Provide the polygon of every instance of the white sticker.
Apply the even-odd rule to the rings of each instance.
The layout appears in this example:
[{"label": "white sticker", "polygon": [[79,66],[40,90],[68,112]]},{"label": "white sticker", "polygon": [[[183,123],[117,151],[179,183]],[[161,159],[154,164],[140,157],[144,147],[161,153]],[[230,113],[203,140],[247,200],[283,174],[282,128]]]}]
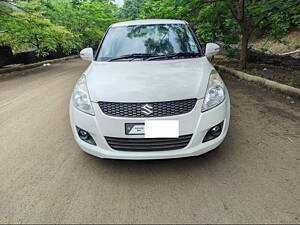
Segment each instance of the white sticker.
[{"label": "white sticker", "polygon": [[177,120],[146,120],[145,123],[145,138],[178,138],[179,134],[179,121]]}]

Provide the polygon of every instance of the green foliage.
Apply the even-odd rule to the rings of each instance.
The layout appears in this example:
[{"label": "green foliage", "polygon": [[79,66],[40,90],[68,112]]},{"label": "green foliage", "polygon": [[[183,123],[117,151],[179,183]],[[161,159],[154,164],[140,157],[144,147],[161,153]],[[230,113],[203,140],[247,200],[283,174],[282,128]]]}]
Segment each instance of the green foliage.
[{"label": "green foliage", "polygon": [[2,15],[6,15],[12,12],[13,10],[11,5],[4,1],[2,1],[0,0],[0,16]]},{"label": "green foliage", "polygon": [[48,52],[55,50],[58,46],[67,53],[74,49],[80,49],[86,47],[96,47],[108,26],[118,20],[115,14],[116,6],[106,1],[81,1],[59,0],[34,0],[30,1],[17,1],[19,12],[6,13],[6,15],[0,16],[1,21],[0,28],[5,33],[0,33],[0,45],[6,45],[12,47],[15,52],[30,48],[36,48],[37,55],[47,55]]},{"label": "green foliage", "polygon": [[70,39],[72,38],[72,34],[63,27],[55,25],[48,20],[44,18],[38,13],[32,14],[28,14],[21,12],[13,12],[7,17],[0,18],[2,22],[0,30],[5,31],[0,34],[0,44],[3,45],[9,46],[16,52],[30,48],[36,48],[37,55],[47,55],[48,52],[55,50],[59,46],[63,47],[67,53],[70,49]]},{"label": "green foliage", "polygon": [[234,43],[238,41],[238,24],[232,17],[230,10],[226,9],[224,2],[216,2],[214,3],[206,3],[201,6],[201,9],[198,14],[190,19],[192,19],[192,23],[195,29],[196,33],[202,42],[206,43],[211,42],[215,42],[222,41],[225,45],[228,44]]},{"label": "green foliage", "polygon": [[247,36],[247,41],[252,36],[266,36],[278,39],[292,28],[300,28],[300,0],[190,0],[124,0],[124,7],[120,8],[106,0],[8,0],[0,0],[0,44],[12,47],[15,52],[34,47],[39,55],[45,55],[50,51],[61,48],[66,52],[76,49],[78,50],[85,47],[95,47],[110,24],[123,20],[140,19],[157,19],[161,18],[186,20],[195,31],[202,44],[209,42],[220,42],[226,45],[233,44],[239,44],[243,36]]},{"label": "green foliage", "polygon": [[114,11],[117,7],[107,2],[103,1],[101,2],[85,2],[79,5],[75,10],[77,13],[77,22],[79,26],[75,27],[69,26],[71,31],[75,28],[75,30],[78,35],[78,42],[82,45],[79,47],[84,47],[89,46],[93,47],[97,46],[100,40],[104,34],[109,25],[118,21],[114,14]]},{"label": "green foliage", "polygon": [[180,19],[188,21],[203,44],[204,43],[216,41],[221,41],[225,43],[225,44],[235,42],[238,40],[237,29],[238,31],[238,24],[232,17],[230,10],[226,8],[223,1],[215,2],[211,3],[207,1],[202,1],[204,2],[193,0],[178,0],[175,2],[172,0],[148,0],[141,6],[140,13],[138,18],[145,19],[153,18],[172,19]]},{"label": "green foliage", "polygon": [[162,0],[164,1],[156,0],[148,0],[141,6],[140,13],[138,17],[138,18],[143,19],[186,19],[185,15],[185,9],[183,5],[177,3],[172,0]]},{"label": "green foliage", "polygon": [[54,23],[63,26],[71,32],[74,36],[74,47],[79,48],[88,46],[95,47],[103,35],[108,26],[112,23],[116,22],[118,20],[114,14],[115,6],[111,4],[107,1],[81,1],[71,2],[67,0],[35,0],[25,5],[28,10],[38,11],[42,13],[45,17],[49,19]]},{"label": "green foliage", "polygon": [[125,0],[124,3],[124,5],[121,11],[120,16],[122,19],[133,20],[138,18],[140,14],[141,6],[147,1],[145,0],[138,0],[140,1],[134,0]]},{"label": "green foliage", "polygon": [[[128,19],[134,19],[138,18],[142,19],[157,18],[180,19],[188,21],[194,29],[201,42],[205,43],[215,41],[220,41],[225,44],[234,43],[238,43],[240,39],[241,29],[241,21],[237,20],[232,12],[236,12],[239,17],[242,13],[242,1],[230,0],[219,0],[215,1],[205,0],[143,0],[125,0],[123,12],[132,12],[133,14],[125,13]],[[270,36],[275,38],[279,38],[291,28],[300,26],[300,12],[299,5],[295,4],[299,0],[287,0],[283,1],[273,0],[244,0],[244,13],[249,21],[248,25],[253,27],[255,35],[266,36]]]},{"label": "green foliage", "polygon": [[293,28],[300,28],[300,17],[299,19],[300,11],[300,0],[287,0],[283,1],[273,0],[266,0],[264,1],[258,1],[254,4],[250,4],[246,1],[246,15],[250,21],[250,25],[254,32],[255,33],[264,36],[268,36],[277,39],[281,38],[287,33],[289,29]]},{"label": "green foliage", "polygon": [[[209,42],[221,42],[227,46],[230,44],[241,44],[240,63],[241,67],[245,68],[246,64],[248,43],[252,36],[256,37],[267,36],[279,39],[288,32],[291,28],[295,27],[299,28],[300,21],[300,0],[220,0],[178,0],[174,1],[170,0],[147,0],[142,4],[138,18],[158,18],[181,19],[188,21],[199,38],[202,44]],[[140,0],[130,0],[131,4]]]}]

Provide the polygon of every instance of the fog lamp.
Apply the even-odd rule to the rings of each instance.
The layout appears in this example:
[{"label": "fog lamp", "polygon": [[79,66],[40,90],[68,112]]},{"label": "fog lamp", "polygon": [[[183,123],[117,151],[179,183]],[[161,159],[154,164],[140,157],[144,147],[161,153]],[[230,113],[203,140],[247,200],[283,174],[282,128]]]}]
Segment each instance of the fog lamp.
[{"label": "fog lamp", "polygon": [[84,141],[92,145],[96,145],[95,141],[94,140],[90,134],[86,131],[78,127],[76,127],[79,138]]},{"label": "fog lamp", "polygon": [[210,131],[211,135],[215,136],[219,136],[221,132],[221,125],[217,125],[213,127],[213,129],[212,127]]},{"label": "fog lamp", "polygon": [[222,121],[221,123],[220,123],[209,129],[203,140],[203,142],[206,142],[214,139],[218,137],[222,133],[223,123]]},{"label": "fog lamp", "polygon": [[81,138],[85,140],[87,140],[89,137],[88,133],[85,131],[81,129],[79,129],[79,133],[78,131],[80,138]]}]

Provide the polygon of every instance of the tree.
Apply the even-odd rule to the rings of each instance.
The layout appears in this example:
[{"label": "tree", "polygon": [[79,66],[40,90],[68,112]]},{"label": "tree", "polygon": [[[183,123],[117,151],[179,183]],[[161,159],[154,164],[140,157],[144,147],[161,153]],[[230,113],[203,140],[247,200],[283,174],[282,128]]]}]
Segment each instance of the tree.
[{"label": "tree", "polygon": [[140,13],[138,16],[139,19],[186,19],[187,17],[184,6],[182,5],[180,1],[179,2],[175,2],[171,0],[164,0],[160,1],[154,0],[148,0],[141,6]]},{"label": "tree", "polygon": [[187,20],[192,25],[201,41],[207,42],[212,41],[220,41],[226,44],[235,43],[241,40],[240,61],[240,67],[244,69],[246,66],[249,41],[253,36],[258,34],[261,36],[267,35],[277,38],[282,34],[286,33],[291,26],[299,26],[300,22],[300,16],[299,0],[176,0],[176,2],[169,0],[147,0],[141,7],[139,18],[171,18]]},{"label": "tree", "polygon": [[137,19],[140,13],[141,6],[147,1],[145,0],[124,0],[124,4],[122,9],[121,11],[121,15],[120,15],[122,19],[130,19],[132,20]]},{"label": "tree", "polygon": [[185,20],[189,22],[202,43],[213,42],[220,42],[226,45],[233,44],[240,44],[240,67],[245,69],[247,60],[247,51],[250,39],[254,37],[269,36],[277,39],[291,28],[300,26],[300,0],[175,0],[124,0],[124,8],[119,8],[108,0],[0,0],[0,46],[10,46],[16,51],[32,47],[37,48],[37,53],[43,55],[55,48],[59,47],[67,52],[71,49],[79,49],[87,46],[94,47],[98,44],[108,26],[112,23],[127,19],[164,18]]},{"label": "tree", "polygon": [[210,42],[221,42],[226,45],[237,42],[239,40],[238,29],[238,25],[232,17],[230,10],[226,9],[224,2],[220,1],[216,1],[212,2],[195,0],[176,0],[176,3],[172,0],[149,0],[143,4],[141,8],[139,18],[146,19],[154,18],[171,19],[177,19],[186,20],[191,26],[200,40],[201,44],[204,44]]},{"label": "tree", "polygon": [[56,25],[63,26],[73,34],[73,40],[74,48],[78,49],[89,46],[93,47],[97,46],[105,31],[110,24],[118,21],[116,16],[117,6],[114,5],[105,0],[99,1],[87,1],[79,0],[75,1],[63,0],[33,0],[29,3],[24,3],[24,7],[28,10],[32,12],[39,12],[46,18]]},{"label": "tree", "polygon": [[231,12],[225,7],[225,3],[221,1],[210,2],[192,1],[184,1],[186,7],[186,12],[189,16],[187,19],[194,29],[201,42],[207,43],[210,42],[221,42],[226,46],[239,41],[238,29],[238,25],[236,21],[232,17]]},{"label": "tree", "polygon": [[7,1],[0,0],[0,46],[9,46],[16,52],[32,48],[36,49],[37,55],[46,55],[51,51],[55,51],[58,47],[67,53],[75,49],[80,49],[88,46],[93,47],[97,46],[105,31],[110,24],[118,21],[116,14],[118,7],[106,0],[97,1],[83,0],[33,0],[27,1],[23,0],[15,1],[5,0]]},{"label": "tree", "polygon": [[238,22],[242,38],[241,44],[240,59],[240,66],[242,69],[246,69],[247,57],[247,53],[249,41],[255,31],[260,30],[261,34],[264,34],[268,32],[267,27],[269,26],[273,26],[273,36],[277,36],[280,31],[282,33],[287,30],[279,29],[284,27],[281,26],[288,22],[282,20],[290,9],[294,7],[296,8],[296,12],[299,16],[300,10],[299,6],[300,2],[299,0],[287,0],[283,1],[273,0],[266,0],[262,1],[258,0],[224,0],[225,4],[230,10],[234,19]]},{"label": "tree", "polygon": [[42,56],[47,55],[49,51],[53,51],[59,46],[63,46],[66,52],[70,50],[69,42],[72,37],[71,33],[63,27],[55,25],[48,20],[44,18],[39,14],[29,14],[22,12],[14,12],[6,16],[0,17],[1,21],[0,30],[4,31],[0,35],[0,46],[9,46],[16,52],[29,49],[27,48],[35,48],[37,54]]}]

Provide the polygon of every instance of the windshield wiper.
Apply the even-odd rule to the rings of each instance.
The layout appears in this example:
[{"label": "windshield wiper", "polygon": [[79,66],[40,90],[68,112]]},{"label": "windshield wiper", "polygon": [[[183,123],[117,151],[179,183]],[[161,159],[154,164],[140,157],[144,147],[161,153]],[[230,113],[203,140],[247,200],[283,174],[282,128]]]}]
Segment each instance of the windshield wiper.
[{"label": "windshield wiper", "polygon": [[157,56],[151,57],[148,58],[147,61],[161,59],[168,59],[180,57],[194,57],[201,56],[200,53],[189,53],[179,52],[181,53],[177,53],[166,55]]},{"label": "windshield wiper", "polygon": [[143,58],[156,57],[156,55],[143,53],[132,53],[134,54],[129,54],[113,58],[109,59],[108,62],[114,61],[116,60],[127,59],[134,58],[132,59],[139,58]]}]

